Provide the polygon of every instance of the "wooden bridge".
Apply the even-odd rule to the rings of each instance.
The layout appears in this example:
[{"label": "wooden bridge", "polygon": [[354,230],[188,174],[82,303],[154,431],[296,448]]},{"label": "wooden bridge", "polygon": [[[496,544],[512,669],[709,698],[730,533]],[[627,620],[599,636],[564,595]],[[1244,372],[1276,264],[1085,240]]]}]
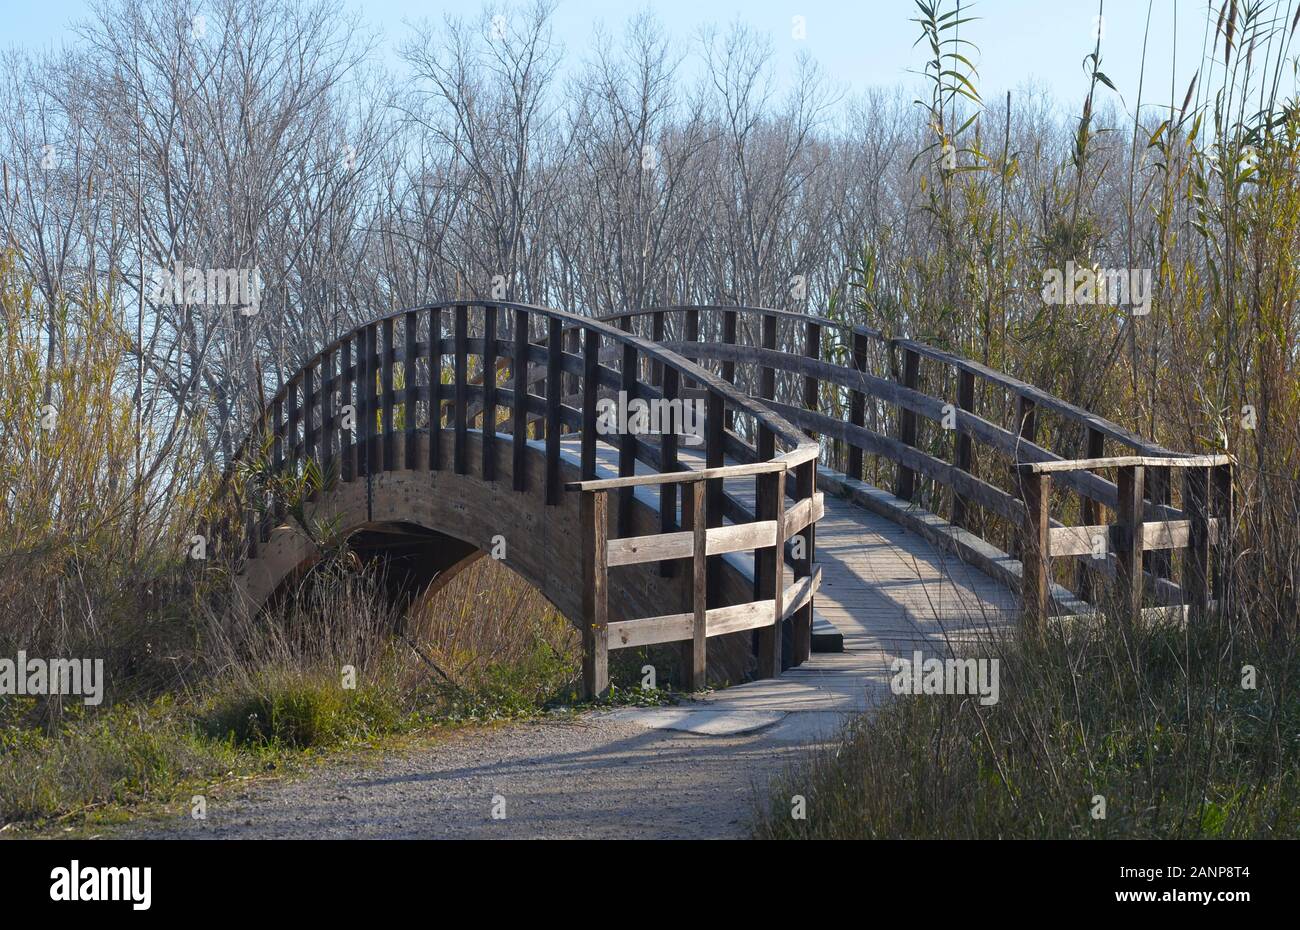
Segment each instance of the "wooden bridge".
[{"label": "wooden bridge", "polygon": [[[859,641],[923,639],[928,624],[945,643],[1018,622],[1033,633],[1061,616],[1161,610],[1191,617],[1225,596],[1234,486],[1229,456],[1176,453],[1021,381],[940,349],[817,316],[770,309],[718,306],[648,308],[597,319],[519,303],[464,300],[405,310],[366,324],[320,350],[277,392],[236,457],[264,477],[324,474],[302,508],[310,524],[330,527],[366,558],[383,558],[398,586],[412,596],[446,582],[460,567],[491,550],[545,595],[583,633],[585,690],[596,696],[607,690],[609,650],[678,643],[684,687],[774,675],[809,661],[815,639]],[[241,588],[256,606],[310,567],[320,551],[267,480],[233,481],[228,513],[209,533],[238,560]],[[635,400],[697,428],[650,433],[607,418]]]}]

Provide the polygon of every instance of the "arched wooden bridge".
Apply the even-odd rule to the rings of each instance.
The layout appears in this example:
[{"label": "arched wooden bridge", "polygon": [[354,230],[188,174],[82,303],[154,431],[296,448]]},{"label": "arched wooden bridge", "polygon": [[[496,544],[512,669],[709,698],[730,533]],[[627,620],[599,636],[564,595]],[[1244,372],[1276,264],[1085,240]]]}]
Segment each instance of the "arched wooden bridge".
[{"label": "arched wooden bridge", "polygon": [[[365,324],[320,350],[274,397],[237,457],[262,461],[262,474],[295,475],[310,467],[329,477],[303,508],[313,523],[329,526],[367,556],[384,558],[405,588],[418,593],[491,549],[543,594],[583,632],[585,690],[605,692],[610,649],[679,642],[685,686],[776,675],[810,660],[816,626],[829,622],[849,646],[935,637],[947,644],[1018,619],[1034,630],[1060,615],[1162,609],[1194,614],[1224,595],[1232,501],[1232,459],[1174,452],[1014,378],[945,351],[818,316],[771,309],[719,306],[648,308],[597,319],[519,303],[459,300],[405,310]],[[286,518],[285,501],[256,482],[236,482],[233,505],[241,517],[214,530],[222,545],[235,548],[242,590],[258,605],[314,561],[318,546]],[[606,419],[613,402],[641,401],[699,429],[651,434]]]}]

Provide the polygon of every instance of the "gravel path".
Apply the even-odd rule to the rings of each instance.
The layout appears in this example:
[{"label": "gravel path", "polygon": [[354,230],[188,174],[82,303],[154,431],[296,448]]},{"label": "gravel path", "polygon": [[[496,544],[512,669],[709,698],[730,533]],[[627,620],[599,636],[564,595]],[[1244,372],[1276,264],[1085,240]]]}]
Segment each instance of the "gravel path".
[{"label": "gravel path", "polygon": [[[621,711],[458,731],[375,760],[327,765],[299,780],[256,784],[235,796],[209,797],[206,821],[195,821],[185,812],[174,819],[138,822],[126,829],[125,836],[156,838],[700,838],[743,837],[757,792],[765,793],[769,780],[807,752],[799,740],[782,737],[783,726],[762,722],[750,732],[709,735],[655,727],[655,718],[636,711]],[[504,819],[493,819],[494,798],[504,799]]]}]

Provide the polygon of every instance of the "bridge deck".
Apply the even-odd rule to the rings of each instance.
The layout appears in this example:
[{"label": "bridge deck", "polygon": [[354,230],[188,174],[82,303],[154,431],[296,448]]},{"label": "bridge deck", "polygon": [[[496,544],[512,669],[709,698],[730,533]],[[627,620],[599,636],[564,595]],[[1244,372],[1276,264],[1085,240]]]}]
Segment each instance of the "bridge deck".
[{"label": "bridge deck", "polygon": [[[927,657],[970,654],[962,648],[976,638],[1014,623],[1020,614],[1019,598],[1007,586],[890,521],[850,501],[825,494],[825,514],[816,528],[816,558],[824,577],[815,601],[815,613],[834,625],[844,637],[843,653],[815,653],[800,667],[788,669],[778,678],[763,679],[711,693],[705,700],[714,708],[739,711],[818,711],[836,714],[864,709],[888,693],[891,661],[920,649]],[[726,481],[726,490],[753,509],[756,484],[751,478]],[[601,478],[616,475],[617,451],[598,443],[598,469]],[[657,497],[641,488],[638,495],[649,504],[657,504]],[[686,463],[699,455],[683,447],[679,457]]]}]

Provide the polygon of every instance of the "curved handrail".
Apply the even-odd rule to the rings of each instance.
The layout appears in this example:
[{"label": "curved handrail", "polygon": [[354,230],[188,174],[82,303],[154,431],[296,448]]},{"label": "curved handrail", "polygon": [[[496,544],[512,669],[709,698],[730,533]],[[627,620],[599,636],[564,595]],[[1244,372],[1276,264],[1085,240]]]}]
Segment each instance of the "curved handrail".
[{"label": "curved handrail", "polygon": [[[474,307],[491,306],[501,310],[524,311],[567,323],[569,328],[594,330],[620,344],[633,346],[653,360],[668,365],[681,374],[718,392],[737,410],[753,416],[789,444],[790,464],[798,464],[815,454],[815,445],[789,423],[728,383],[683,357],[596,318],[540,306],[510,301],[468,299],[442,301],[401,309],[358,325],[319,350],[284,383],[267,403],[268,410],[284,398],[321,359],[337,351],[365,331],[388,322],[406,318],[411,314],[437,310],[450,310],[460,306]],[[247,454],[248,446],[258,432],[254,429],[248,432],[232,458],[237,461]]]},{"label": "curved handrail", "polygon": [[[1118,512],[1133,508],[1121,483],[1108,480],[1090,465],[1103,457],[1107,440],[1149,463],[1150,482],[1139,485],[1138,530],[1145,521],[1150,556],[1147,582],[1162,600],[1175,603],[1181,596],[1180,586],[1171,582],[1168,550],[1192,546],[1198,533],[1217,532],[1216,518],[1206,517],[1208,529],[1193,531],[1188,528],[1197,517],[1196,507],[1180,509],[1170,506],[1172,473],[1202,466],[1194,453],[1176,452],[1034,386],[959,355],[909,339],[887,337],[877,330],[812,314],[772,308],[723,305],[663,305],[603,315],[601,319],[632,329],[632,321],[649,318],[661,345],[687,357],[721,363],[725,380],[735,381],[737,364],[747,365],[762,402],[811,435],[825,435],[845,444],[849,477],[862,478],[863,453],[876,455],[898,467],[894,495],[910,503],[918,474],[952,490],[952,526],[967,527],[967,509],[973,502],[1011,525],[1010,542],[1017,547],[1038,537],[1036,528],[1028,526],[1035,504],[1026,496],[1025,475],[1055,474],[1060,484],[1080,494],[1082,527],[1066,527],[1053,519],[1044,524],[1062,542],[1060,555],[1080,555],[1076,539],[1083,528],[1097,529],[1102,505]],[[1085,431],[1087,449],[1083,459],[1065,459],[1037,441],[1036,410],[1049,411]],[[972,442],[977,442],[1010,460],[1011,494],[972,473]],[[1016,402],[1016,423],[1008,430],[999,423],[1006,407],[993,420],[979,416],[976,378],[1004,391],[1007,400]],[[950,462],[930,454],[917,444],[916,417],[943,424],[957,435]],[[923,358],[955,373],[957,396],[948,400],[922,392],[918,365]],[[864,415],[867,396],[896,410],[896,435],[867,429]],[[803,398],[789,403],[777,398],[775,372],[797,376],[804,383]],[[1116,574],[1115,558],[1107,555],[1098,566],[1079,564],[1080,598],[1091,598],[1093,570]],[[822,332],[838,333],[840,347],[851,354],[851,365],[824,361]],[[821,384],[831,384],[848,392],[848,410],[822,411]],[[872,343],[890,352],[890,378],[871,373],[868,366],[868,348]],[[738,340],[737,318],[759,318],[763,322],[761,344]],[[796,323],[803,336],[779,341],[777,323]],[[665,319],[683,314],[687,317],[670,339]],[[702,338],[701,332],[722,333],[722,340]],[[703,314],[722,315],[721,328],[716,320],[701,319]],[[1194,500],[1194,492],[1184,490],[1183,501]],[[1020,464],[1038,469],[1019,472]]]},{"label": "curved handrail", "polygon": [[1123,444],[1142,454],[1154,456],[1176,456],[1181,454],[1149,440],[1122,426],[1032,385],[971,359],[908,338],[887,336],[879,330],[859,324],[852,324],[819,315],[773,308],[736,305],[663,305],[603,314],[598,319],[608,321],[651,316],[657,313],[678,313],[690,311],[717,313],[729,312],[786,319],[867,338],[884,345],[914,352],[919,356],[971,374],[1088,428],[1097,430],[1108,438]]}]

